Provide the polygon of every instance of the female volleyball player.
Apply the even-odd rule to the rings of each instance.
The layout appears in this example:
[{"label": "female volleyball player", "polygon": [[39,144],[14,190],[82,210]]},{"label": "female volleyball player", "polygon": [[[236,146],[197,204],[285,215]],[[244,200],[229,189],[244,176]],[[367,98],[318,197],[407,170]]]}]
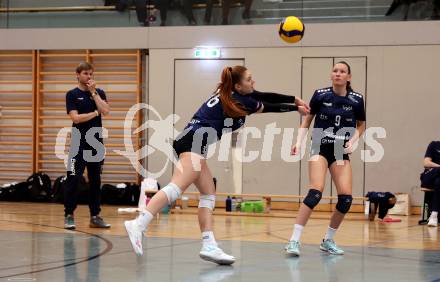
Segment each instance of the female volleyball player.
[{"label": "female volleyball player", "polygon": [[249,71],[243,66],[225,67],[221,75],[221,80],[214,95],[205,103],[201,106],[183,132],[176,139],[173,144],[174,149],[179,159],[170,183],[158,192],[149,202],[146,208],[136,219],[125,222],[125,226],[134,251],[138,255],[143,255],[142,243],[143,233],[152,219],[162,208],[178,199],[190,184],[194,183],[200,193],[199,209],[198,214],[200,228],[202,232],[203,245],[200,254],[200,258],[220,264],[231,264],[235,261],[234,257],[226,254],[219,248],[214,237],[212,225],[212,211],[215,206],[215,188],[212,176],[206,162],[207,146],[221,139],[224,129],[238,130],[244,124],[246,116],[254,113],[298,111],[304,115],[309,113],[309,106],[297,97],[278,94],[258,92],[253,89],[254,81]]},{"label": "female volleyball player", "polygon": [[333,212],[327,232],[319,248],[331,254],[341,255],[345,252],[335,244],[333,238],[345,215],[349,211],[352,201],[352,172],[349,159],[349,155],[354,149],[356,143],[365,130],[365,114],[363,96],[353,91],[350,85],[351,75],[350,66],[345,62],[339,62],[334,65],[331,75],[332,87],[320,89],[315,92],[310,102],[310,114],[305,117],[300,127],[296,143],[292,148],[292,154],[296,156],[301,150],[301,144],[314,117],[316,117],[312,137],[311,157],[309,161],[309,190],[300,207],[297,219],[293,229],[293,234],[285,249],[288,254],[300,256],[300,236],[314,208],[320,201],[324,187],[327,168],[329,168],[331,176],[336,186],[338,194],[338,200],[335,211]]}]

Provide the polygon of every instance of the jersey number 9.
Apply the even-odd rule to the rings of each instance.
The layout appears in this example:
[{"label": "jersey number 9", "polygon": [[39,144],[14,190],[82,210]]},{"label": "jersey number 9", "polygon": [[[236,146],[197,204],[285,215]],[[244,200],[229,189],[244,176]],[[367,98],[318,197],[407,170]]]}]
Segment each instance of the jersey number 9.
[{"label": "jersey number 9", "polygon": [[335,126],[339,126],[340,125],[341,117],[340,115],[336,115],[335,120]]}]

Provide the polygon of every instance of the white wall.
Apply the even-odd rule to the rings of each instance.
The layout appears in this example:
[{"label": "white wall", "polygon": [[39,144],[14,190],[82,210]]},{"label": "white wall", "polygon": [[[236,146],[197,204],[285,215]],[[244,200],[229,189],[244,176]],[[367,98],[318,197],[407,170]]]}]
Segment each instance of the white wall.
[{"label": "white wall", "polygon": [[[440,100],[438,70],[440,63],[440,21],[424,22],[313,24],[307,26],[305,38],[297,45],[286,45],[277,38],[276,26],[267,25],[251,26],[138,28],[0,30],[0,49],[68,49],[91,48],[96,49],[141,48],[149,49],[148,82],[148,102],[158,110],[163,117],[173,112],[174,70],[174,59],[192,58],[192,47],[199,45],[214,45],[222,47],[222,57],[243,59],[254,75],[259,89],[276,91],[296,95],[301,95],[301,57],[334,57],[363,56],[367,58],[367,126],[381,126],[387,130],[387,138],[381,141],[386,153],[381,162],[366,164],[365,177],[366,190],[382,190],[411,193],[415,205],[419,204],[422,196],[415,187],[419,185],[418,177],[422,167],[423,154],[430,140],[440,140],[438,124]],[[243,191],[247,193],[260,192],[278,194],[295,194],[299,192],[299,164],[285,164],[278,158],[269,164],[259,163],[247,165],[243,170],[244,184]],[[278,115],[269,114],[250,118],[247,124],[261,127],[274,120],[283,127],[291,127],[299,124],[298,116],[294,114]],[[158,170],[163,163],[163,156],[153,154],[148,162],[150,170]],[[160,180],[163,185],[170,179],[171,173],[170,168]],[[256,140],[247,146],[259,146]]]},{"label": "white wall", "polygon": [[[428,45],[424,46],[344,47],[264,48],[245,48],[223,49],[224,58],[244,58],[246,66],[250,68],[257,83],[258,89],[275,91],[295,95],[301,95],[301,57],[309,57],[366,56],[368,65],[367,74],[367,127],[378,126],[384,127],[387,133],[387,139],[379,140],[385,151],[384,157],[379,163],[366,163],[365,178],[366,191],[381,190],[411,193],[416,205],[420,203],[421,195],[416,188],[419,184],[418,175],[422,169],[423,154],[430,140],[439,139],[438,127],[440,96],[438,92],[440,87],[435,69],[440,65],[440,45]],[[298,163],[285,163],[274,150],[274,160],[269,163],[259,162],[243,165],[243,192],[250,193],[296,194],[301,190],[303,194],[306,188],[300,187],[298,179],[300,174]],[[176,58],[191,58],[191,49],[171,50],[150,50],[150,69],[152,74],[157,69],[164,72],[163,76],[150,78],[150,97],[157,95],[156,100],[150,100],[150,104],[163,108],[164,114],[172,111],[172,88],[170,84],[172,69],[171,62]],[[275,115],[269,114],[258,116],[251,116],[246,125],[262,128],[267,124],[276,121],[279,127],[296,127],[299,123],[298,115],[294,114]],[[261,140],[248,140],[247,150],[261,148]],[[279,135],[275,140],[275,148],[280,147],[281,139]],[[307,180],[307,174],[304,169],[300,175]],[[167,183],[169,174],[160,180]],[[164,66],[168,66],[168,71],[164,71]],[[195,111],[199,105],[193,105]]]}]

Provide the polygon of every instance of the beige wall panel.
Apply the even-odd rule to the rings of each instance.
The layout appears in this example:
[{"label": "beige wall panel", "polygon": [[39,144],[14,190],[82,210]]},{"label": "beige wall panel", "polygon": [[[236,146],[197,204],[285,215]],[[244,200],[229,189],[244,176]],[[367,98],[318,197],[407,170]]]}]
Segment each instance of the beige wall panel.
[{"label": "beige wall panel", "polygon": [[[174,87],[173,83],[174,79],[174,57],[173,50],[150,50],[149,59],[149,103],[159,114],[161,119],[163,119],[173,113],[173,91]],[[163,152],[157,151],[147,157],[147,170],[152,173],[157,173],[161,171],[167,163],[167,157]],[[159,183],[163,186],[167,184],[171,180],[172,167],[170,163],[167,164],[165,172],[158,179]],[[159,117],[156,116],[150,111],[147,118],[151,120],[159,120]],[[150,128],[147,135],[148,136],[147,143],[155,132]],[[172,136],[172,128],[168,128],[168,136]]]},{"label": "beige wall panel", "polygon": [[[294,162],[290,156],[290,148],[296,137],[296,129],[299,124],[299,116],[298,112],[291,112],[289,113],[269,113],[252,115],[247,118],[246,127],[257,127],[261,132],[261,138],[254,138],[248,137],[245,154],[249,154],[249,151],[259,151],[259,156],[255,161],[243,164],[243,180],[244,184],[243,193],[282,194],[286,195],[299,193],[299,184],[300,170],[299,161]],[[246,50],[246,65],[251,71],[256,82],[255,86],[257,90],[300,96],[301,94],[301,50],[296,48],[284,49],[277,49],[273,48],[265,49],[260,49],[254,48]],[[269,154],[269,160],[262,156],[263,150],[264,134],[269,132],[264,129],[273,122],[280,132],[274,136],[273,142],[267,144],[274,144]],[[284,152],[282,157],[282,146],[284,133],[286,136]],[[294,128],[294,132],[290,131]]]},{"label": "beige wall panel", "polygon": [[414,204],[420,204],[422,195],[417,188],[420,184],[419,175],[422,170],[422,162],[426,148],[430,141],[439,139],[439,126],[438,128],[440,98],[439,93],[440,85],[438,77],[438,67],[440,63],[440,46],[402,46],[400,47],[383,47],[383,50],[377,50],[378,58],[369,62],[369,71],[372,75],[368,79],[368,106],[369,126],[383,126],[386,130],[386,139],[381,140],[385,153],[383,159],[378,163],[368,163],[366,173],[366,187],[373,189],[410,193]]}]

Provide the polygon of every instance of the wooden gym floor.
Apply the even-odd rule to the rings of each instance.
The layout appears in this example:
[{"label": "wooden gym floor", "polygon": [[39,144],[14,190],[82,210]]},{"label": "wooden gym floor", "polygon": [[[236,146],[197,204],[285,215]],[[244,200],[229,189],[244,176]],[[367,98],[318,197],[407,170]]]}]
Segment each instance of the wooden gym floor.
[{"label": "wooden gym floor", "polygon": [[153,221],[146,233],[147,237],[144,241],[144,256],[139,258],[134,255],[123,228],[123,221],[135,217],[129,214],[119,215],[115,206],[104,206],[101,215],[113,226],[108,231],[88,228],[88,206],[79,206],[75,215],[76,231],[63,230],[63,206],[58,204],[2,203],[0,206],[0,281],[186,281],[282,281],[391,281],[437,281],[440,277],[440,246],[438,229],[418,225],[418,216],[401,217],[402,223],[392,223],[369,222],[360,214],[349,214],[336,236],[336,241],[347,253],[343,256],[330,256],[320,251],[318,247],[327,227],[330,213],[316,212],[305,228],[302,238],[302,254],[300,258],[287,257],[282,250],[291,233],[294,218],[286,218],[215,215],[215,234],[223,249],[238,259],[232,267],[219,266],[199,259],[200,235],[196,214],[181,214],[161,215]]}]

